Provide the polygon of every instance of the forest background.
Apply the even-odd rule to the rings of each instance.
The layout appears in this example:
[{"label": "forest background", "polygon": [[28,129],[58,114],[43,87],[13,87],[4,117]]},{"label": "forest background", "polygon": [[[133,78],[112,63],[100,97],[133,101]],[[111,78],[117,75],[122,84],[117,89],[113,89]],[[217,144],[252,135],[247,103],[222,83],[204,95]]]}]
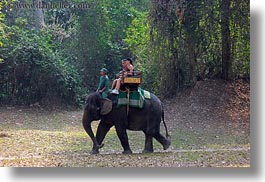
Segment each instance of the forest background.
[{"label": "forest background", "polygon": [[[90,92],[95,91],[99,80],[99,70],[105,66],[109,71],[109,77],[113,80],[115,75],[120,69],[120,63],[123,58],[129,57],[133,58],[136,69],[143,72],[143,82],[142,87],[153,92],[163,98],[168,98],[182,90],[194,86],[198,80],[216,79],[231,80],[241,78],[249,80],[250,74],[250,10],[249,1],[237,0],[137,0],[63,0],[58,1],[44,0],[2,0],[0,4],[0,104],[28,105],[37,103],[46,104],[52,102],[63,104],[79,106],[83,104],[85,96]],[[46,5],[50,3],[67,5],[67,8],[58,7],[46,8],[33,8],[41,4]]]}]

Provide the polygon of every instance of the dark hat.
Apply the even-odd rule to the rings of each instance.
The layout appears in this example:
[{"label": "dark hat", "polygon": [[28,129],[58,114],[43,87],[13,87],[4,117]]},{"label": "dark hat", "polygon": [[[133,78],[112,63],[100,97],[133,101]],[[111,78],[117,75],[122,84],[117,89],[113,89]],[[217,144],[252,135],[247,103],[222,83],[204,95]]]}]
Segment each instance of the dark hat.
[{"label": "dark hat", "polygon": [[108,71],[106,68],[105,68],[103,68],[99,71],[106,73],[107,75]]},{"label": "dark hat", "polygon": [[125,58],[127,59],[123,59],[122,62],[127,61],[129,61],[131,65],[132,63],[133,65],[133,62],[131,58]]}]

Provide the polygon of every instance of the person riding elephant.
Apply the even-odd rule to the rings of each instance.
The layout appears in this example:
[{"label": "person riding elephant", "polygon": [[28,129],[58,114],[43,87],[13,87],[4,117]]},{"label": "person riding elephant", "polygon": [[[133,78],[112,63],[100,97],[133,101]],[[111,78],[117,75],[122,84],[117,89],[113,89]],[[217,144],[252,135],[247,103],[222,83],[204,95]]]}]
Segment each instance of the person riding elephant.
[{"label": "person riding elephant", "polygon": [[100,71],[100,75],[101,75],[99,84],[96,92],[100,93],[101,95],[102,93],[102,97],[105,98],[106,98],[110,90],[109,89],[109,79],[108,74],[107,76],[108,70],[106,68],[102,68]]},{"label": "person riding elephant", "polygon": [[[143,152],[153,152],[153,138],[155,138],[158,142],[162,144],[164,150],[168,149],[171,143],[170,139],[164,119],[164,113],[163,108],[161,102],[154,94],[150,94],[150,99],[146,99],[145,105],[142,109],[130,107],[129,111],[127,113],[127,107],[125,106],[117,107],[117,99],[118,95],[114,94],[109,94],[107,98],[103,98],[99,93],[95,92],[87,96],[86,104],[84,110],[82,122],[85,130],[92,140],[93,142],[93,147],[91,153],[95,154],[99,153],[99,149],[103,146],[103,141],[110,128],[114,126],[119,139],[123,148],[123,153],[125,154],[132,153],[128,140],[127,130],[138,131],[143,131],[145,135],[145,144]],[[92,121],[97,121],[100,120],[96,134],[96,138],[93,132],[91,126]],[[166,137],[160,134],[160,129],[161,117],[166,130]]]},{"label": "person riding elephant", "polygon": [[133,74],[134,67],[132,61],[132,59],[128,58],[127,59],[123,59],[122,62],[122,70],[119,76],[119,78],[115,79],[113,82],[112,86],[111,90],[112,89],[111,93],[115,94],[119,94],[119,92],[120,88],[123,83],[122,82],[122,76],[132,76]]}]

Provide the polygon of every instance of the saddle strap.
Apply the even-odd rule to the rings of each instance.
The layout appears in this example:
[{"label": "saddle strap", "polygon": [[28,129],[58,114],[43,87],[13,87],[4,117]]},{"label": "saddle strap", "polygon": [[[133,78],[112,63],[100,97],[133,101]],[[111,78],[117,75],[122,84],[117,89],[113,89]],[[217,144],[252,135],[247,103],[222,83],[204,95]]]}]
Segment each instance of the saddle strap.
[{"label": "saddle strap", "polygon": [[130,89],[126,87],[127,97],[127,101],[128,99],[127,104],[127,117],[129,113],[129,110],[130,106],[129,108],[130,100]]}]

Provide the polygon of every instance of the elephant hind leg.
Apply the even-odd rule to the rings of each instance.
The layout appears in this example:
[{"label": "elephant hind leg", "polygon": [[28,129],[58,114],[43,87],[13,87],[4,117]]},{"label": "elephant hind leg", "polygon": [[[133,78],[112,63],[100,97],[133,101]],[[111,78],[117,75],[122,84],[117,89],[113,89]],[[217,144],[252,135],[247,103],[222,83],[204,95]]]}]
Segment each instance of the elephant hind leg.
[{"label": "elephant hind leg", "polygon": [[152,153],[154,151],[153,148],[153,136],[145,134],[145,146],[143,152],[144,153]]},{"label": "elephant hind leg", "polygon": [[158,142],[162,144],[164,150],[167,150],[171,144],[171,142],[169,138],[168,139],[164,137],[164,136],[159,133],[158,133],[154,135],[154,137]]}]

